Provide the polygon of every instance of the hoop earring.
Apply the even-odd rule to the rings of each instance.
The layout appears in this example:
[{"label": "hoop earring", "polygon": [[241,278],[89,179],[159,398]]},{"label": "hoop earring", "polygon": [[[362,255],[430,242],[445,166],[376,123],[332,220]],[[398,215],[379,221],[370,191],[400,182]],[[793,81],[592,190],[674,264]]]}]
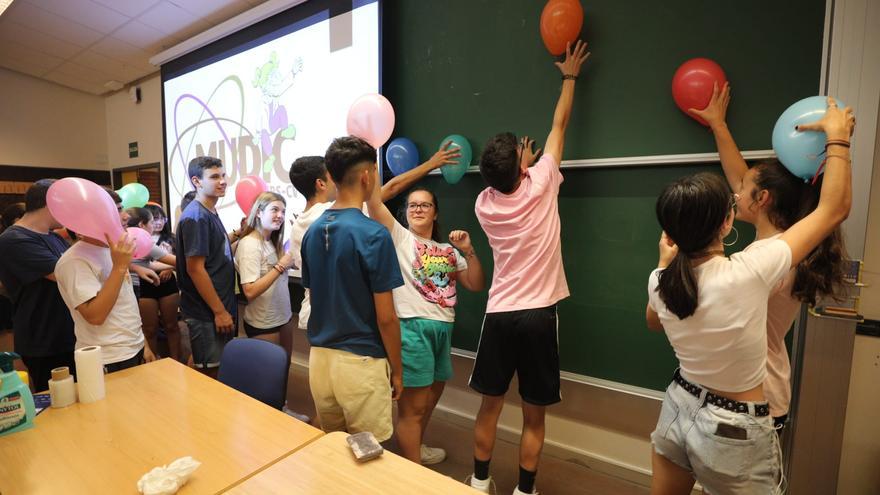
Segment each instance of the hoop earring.
[{"label": "hoop earring", "polygon": [[735,235],[735,237],[733,241],[729,243],[725,242],[724,243],[724,239],[722,239],[722,243],[725,247],[729,247],[735,245],[738,240],[738,230],[734,227],[736,226],[732,226],[732,231]]}]

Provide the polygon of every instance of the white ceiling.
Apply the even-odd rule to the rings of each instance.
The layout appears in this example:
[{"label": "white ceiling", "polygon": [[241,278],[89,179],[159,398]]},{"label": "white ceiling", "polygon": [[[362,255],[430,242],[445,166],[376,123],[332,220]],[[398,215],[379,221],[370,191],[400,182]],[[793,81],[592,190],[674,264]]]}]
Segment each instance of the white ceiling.
[{"label": "white ceiling", "polygon": [[158,71],[148,61],[150,57],[264,2],[263,0],[14,0],[10,8],[0,16],[0,66],[99,96],[112,91],[104,85],[110,80],[125,84]]}]

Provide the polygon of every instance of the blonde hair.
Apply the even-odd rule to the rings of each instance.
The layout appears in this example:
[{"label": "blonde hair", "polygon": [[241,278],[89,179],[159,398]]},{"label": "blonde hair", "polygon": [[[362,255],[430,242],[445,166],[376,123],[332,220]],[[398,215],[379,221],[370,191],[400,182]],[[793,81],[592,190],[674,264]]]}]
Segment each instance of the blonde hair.
[{"label": "blonde hair", "polygon": [[[243,237],[255,231],[261,234],[263,228],[260,221],[259,214],[272,202],[279,201],[286,206],[286,201],[284,197],[274,192],[268,191],[260,194],[256,199],[246,219],[246,225],[241,235]],[[270,239],[279,257],[282,255],[283,246],[282,245],[286,220],[285,220],[279,229],[271,233]]]}]

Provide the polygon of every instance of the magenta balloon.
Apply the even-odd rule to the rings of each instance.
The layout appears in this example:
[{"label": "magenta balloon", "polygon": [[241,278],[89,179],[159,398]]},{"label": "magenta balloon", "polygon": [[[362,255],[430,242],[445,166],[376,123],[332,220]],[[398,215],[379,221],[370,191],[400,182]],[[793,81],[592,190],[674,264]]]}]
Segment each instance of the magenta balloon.
[{"label": "magenta balloon", "polygon": [[395,123],[395,115],[392,105],[383,95],[375,94],[366,94],[358,98],[350,107],[347,118],[347,130],[349,134],[365,140],[375,148],[379,148],[386,143],[392,134]]},{"label": "magenta balloon", "polygon": [[247,176],[240,179],[236,186],[235,193],[236,202],[246,217],[250,212],[253,205],[259,195],[268,190],[268,186],[263,179],[257,176]]},{"label": "magenta balloon", "polygon": [[135,240],[135,249],[133,255],[133,259],[140,259],[145,257],[149,254],[153,244],[152,236],[144,229],[137,227],[130,227],[126,229],[130,239]]},{"label": "magenta balloon", "polygon": [[63,226],[81,235],[101,241],[105,241],[105,235],[114,241],[118,240],[124,232],[116,205],[109,193],[100,186],[86,179],[69,177],[58,180],[52,184],[47,192],[47,205],[52,216]]}]

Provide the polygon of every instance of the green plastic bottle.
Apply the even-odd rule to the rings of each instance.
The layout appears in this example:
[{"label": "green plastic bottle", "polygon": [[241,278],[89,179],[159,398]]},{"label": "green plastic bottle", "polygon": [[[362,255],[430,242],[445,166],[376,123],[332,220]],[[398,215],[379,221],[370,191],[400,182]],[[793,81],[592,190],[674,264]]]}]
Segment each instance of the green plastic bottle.
[{"label": "green plastic bottle", "polygon": [[14,361],[21,357],[13,352],[0,352],[0,436],[5,435],[32,428],[35,415],[35,407],[33,397],[27,384],[23,383],[14,368]]}]

